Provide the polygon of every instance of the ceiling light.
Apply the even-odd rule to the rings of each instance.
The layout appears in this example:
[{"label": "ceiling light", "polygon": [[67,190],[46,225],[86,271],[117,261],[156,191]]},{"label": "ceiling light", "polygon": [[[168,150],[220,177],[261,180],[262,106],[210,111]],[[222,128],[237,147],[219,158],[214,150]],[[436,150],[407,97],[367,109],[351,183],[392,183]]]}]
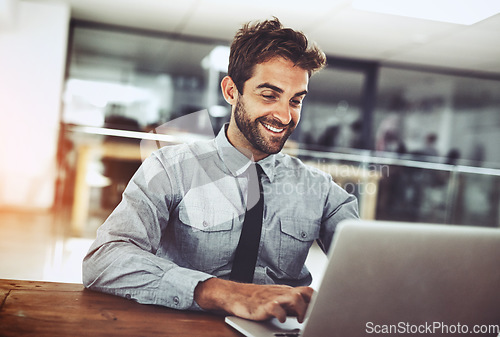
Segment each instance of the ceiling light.
[{"label": "ceiling light", "polygon": [[403,16],[428,20],[467,25],[471,25],[496,14],[500,12],[500,1],[496,0],[376,0],[354,0],[352,5],[354,9],[364,10],[373,12]]},{"label": "ceiling light", "polygon": [[208,55],[204,57],[201,64],[204,69],[213,69],[220,72],[227,72],[228,70],[229,56],[230,52],[230,48],[226,46],[216,46]]}]

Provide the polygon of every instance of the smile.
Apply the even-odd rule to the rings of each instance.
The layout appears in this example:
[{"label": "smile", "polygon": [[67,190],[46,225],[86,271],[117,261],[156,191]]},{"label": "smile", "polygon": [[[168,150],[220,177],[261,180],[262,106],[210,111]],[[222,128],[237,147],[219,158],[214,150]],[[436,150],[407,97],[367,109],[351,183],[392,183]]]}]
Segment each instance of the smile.
[{"label": "smile", "polygon": [[276,128],[264,123],[261,123],[265,128],[271,131],[276,133],[280,133],[283,132],[284,128],[278,129],[280,128]]}]

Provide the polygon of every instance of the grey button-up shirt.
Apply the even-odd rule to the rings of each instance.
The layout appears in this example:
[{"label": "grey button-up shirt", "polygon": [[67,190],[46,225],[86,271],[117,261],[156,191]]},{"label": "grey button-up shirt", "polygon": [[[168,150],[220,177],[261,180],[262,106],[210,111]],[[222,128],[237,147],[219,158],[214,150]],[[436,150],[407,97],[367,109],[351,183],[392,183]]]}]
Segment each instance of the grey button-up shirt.
[{"label": "grey button-up shirt", "polygon": [[[127,186],[121,202],[97,232],[97,237],[83,262],[83,282],[88,288],[133,299],[142,303],[162,305],[179,309],[199,309],[193,298],[195,286],[211,277],[229,278],[235,251],[239,239],[245,214],[249,175],[250,160],[230,144],[223,128],[215,139],[161,148],[146,159]],[[317,169],[305,165],[298,159],[279,153],[258,161],[266,175],[262,180],[265,201],[262,232],[254,278],[254,283],[267,284],[309,285],[312,277],[304,265],[311,243],[319,239],[322,247],[329,248],[336,225],[343,219],[358,217],[357,200],[333,182],[331,176]]]}]

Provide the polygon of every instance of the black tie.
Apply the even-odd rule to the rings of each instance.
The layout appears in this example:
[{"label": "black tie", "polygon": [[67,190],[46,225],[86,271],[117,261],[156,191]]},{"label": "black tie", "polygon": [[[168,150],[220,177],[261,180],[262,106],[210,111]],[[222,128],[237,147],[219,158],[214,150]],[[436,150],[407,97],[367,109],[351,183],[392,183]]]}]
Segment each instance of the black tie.
[{"label": "black tie", "polygon": [[238,282],[251,283],[253,279],[257,257],[261,234],[264,201],[263,192],[261,181],[263,174],[262,168],[257,164],[255,164],[256,171],[251,165],[249,171],[248,193],[247,200],[247,209],[244,220],[240,239],[236,249],[230,279]]}]

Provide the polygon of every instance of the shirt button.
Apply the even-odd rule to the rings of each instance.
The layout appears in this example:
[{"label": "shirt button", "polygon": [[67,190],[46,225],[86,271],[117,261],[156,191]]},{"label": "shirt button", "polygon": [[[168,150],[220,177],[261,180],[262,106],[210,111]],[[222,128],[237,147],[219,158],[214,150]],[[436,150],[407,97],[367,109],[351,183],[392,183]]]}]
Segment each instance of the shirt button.
[{"label": "shirt button", "polygon": [[129,294],[127,294],[126,293],[125,298],[130,300],[131,299],[131,295]]},{"label": "shirt button", "polygon": [[176,295],[173,299],[173,303],[176,305],[179,305],[180,300],[179,299]]},{"label": "shirt button", "polygon": [[210,225],[209,224],[205,219],[202,224],[203,227],[206,228]]},{"label": "shirt button", "polygon": [[307,238],[307,233],[305,231],[301,231],[300,235],[302,239],[303,237],[303,239]]}]

